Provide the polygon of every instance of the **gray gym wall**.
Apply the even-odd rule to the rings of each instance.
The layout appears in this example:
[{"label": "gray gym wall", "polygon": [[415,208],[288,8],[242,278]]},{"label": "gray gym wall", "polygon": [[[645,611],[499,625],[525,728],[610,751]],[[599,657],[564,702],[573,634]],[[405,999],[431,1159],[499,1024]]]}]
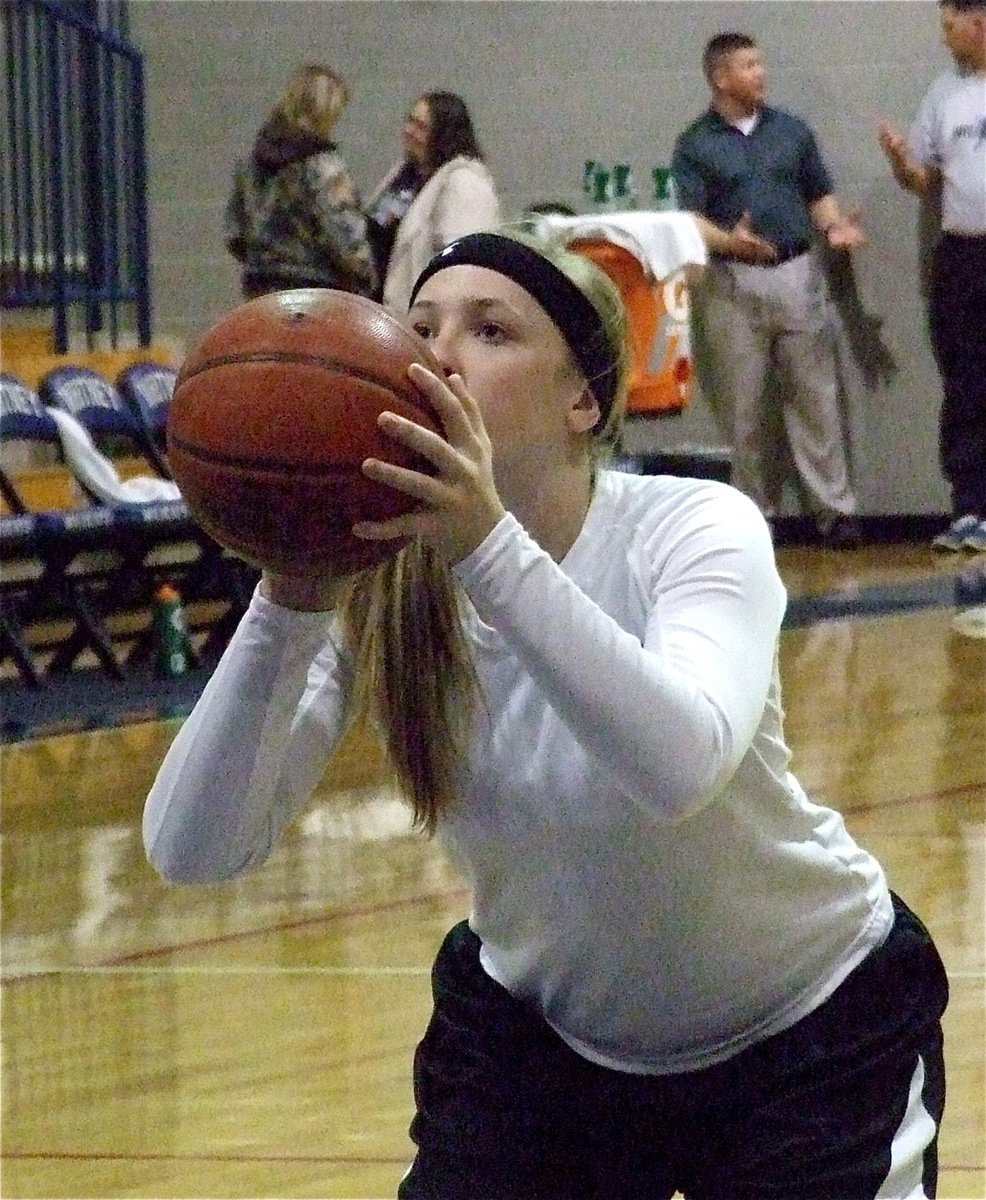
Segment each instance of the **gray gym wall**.
[{"label": "gray gym wall", "polygon": [[[887,386],[852,388],[847,416],[864,514],[922,514],[948,511],[948,496],[937,466],[938,379],[928,345],[919,280],[919,205],[895,187],[877,144],[875,126],[885,116],[906,128],[928,83],[946,64],[934,0],[621,0],[510,0],[137,0],[130,6],[133,38],[146,54],[153,296],[156,334],[189,344],[238,299],[238,270],[222,244],[222,214],[234,159],[244,153],[291,71],[303,60],[325,60],[347,79],[353,96],[337,134],[357,184],[366,195],[400,154],[402,121],[410,100],[425,90],[448,89],[466,98],[510,215],[534,200],[561,200],[581,209],[582,164],[586,158],[630,162],[642,187],[652,166],[668,162],[675,136],[708,103],[699,54],[709,36],[734,28],[756,36],[767,56],[771,102],[802,115],[814,127],[846,208],[861,207],[870,242],[855,257],[855,277],[866,308],[883,321],[882,335],[898,369]],[[627,441],[636,449],[724,443],[723,434],[701,394],[681,417],[634,424]]]}]

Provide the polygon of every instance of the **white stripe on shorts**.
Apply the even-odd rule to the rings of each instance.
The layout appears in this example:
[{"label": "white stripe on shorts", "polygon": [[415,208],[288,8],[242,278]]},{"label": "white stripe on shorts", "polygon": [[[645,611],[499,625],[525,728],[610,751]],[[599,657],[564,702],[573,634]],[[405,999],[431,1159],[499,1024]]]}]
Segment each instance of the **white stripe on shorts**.
[{"label": "white stripe on shorts", "polygon": [[905,1114],[892,1142],[890,1171],[876,1195],[875,1200],[927,1200],[923,1185],[924,1154],[936,1135],[935,1121],[925,1108],[922,1099],[925,1076],[924,1060],[918,1055],[916,1068],[911,1082]]}]

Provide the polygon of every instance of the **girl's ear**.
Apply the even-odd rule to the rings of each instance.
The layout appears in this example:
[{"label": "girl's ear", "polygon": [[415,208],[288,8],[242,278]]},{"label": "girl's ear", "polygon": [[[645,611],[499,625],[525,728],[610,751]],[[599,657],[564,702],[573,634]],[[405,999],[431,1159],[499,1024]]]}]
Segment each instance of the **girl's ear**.
[{"label": "girl's ear", "polygon": [[596,427],[601,418],[601,414],[598,402],[588,385],[585,385],[570,409],[568,416],[569,428],[575,433],[582,433],[589,432]]}]

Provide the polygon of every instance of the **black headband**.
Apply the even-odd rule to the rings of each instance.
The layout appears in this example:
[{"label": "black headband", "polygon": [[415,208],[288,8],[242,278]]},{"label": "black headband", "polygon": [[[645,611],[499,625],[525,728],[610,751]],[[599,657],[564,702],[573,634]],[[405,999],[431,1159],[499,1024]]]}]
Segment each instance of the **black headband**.
[{"label": "black headband", "polygon": [[423,284],[433,275],[454,265],[473,265],[491,269],[511,279],[525,289],[547,313],[564,337],[599,405],[604,423],[609,416],[615,397],[618,375],[618,357],[611,344],[599,313],[578,287],[556,266],[535,250],[513,238],[492,233],[481,232],[467,235],[451,243],[434,256],[419,276],[411,292],[409,308]]}]

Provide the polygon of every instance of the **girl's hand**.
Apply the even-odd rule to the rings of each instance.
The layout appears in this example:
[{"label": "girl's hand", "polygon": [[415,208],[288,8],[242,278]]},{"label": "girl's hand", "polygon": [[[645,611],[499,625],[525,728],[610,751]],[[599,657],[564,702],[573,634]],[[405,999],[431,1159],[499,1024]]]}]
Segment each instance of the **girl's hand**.
[{"label": "girl's hand", "polygon": [[412,449],[435,467],[433,476],[371,458],[362,463],[364,475],[422,502],[418,510],[383,522],[359,522],[352,528],[355,536],[375,540],[418,535],[452,563],[467,557],[485,538],[506,512],[494,484],[491,445],[478,405],[457,373],[446,381],[419,364],[412,365],[408,373],[411,380],[429,400],[441,419],[446,438],[392,412],[381,413],[377,424],[386,435]]}]

